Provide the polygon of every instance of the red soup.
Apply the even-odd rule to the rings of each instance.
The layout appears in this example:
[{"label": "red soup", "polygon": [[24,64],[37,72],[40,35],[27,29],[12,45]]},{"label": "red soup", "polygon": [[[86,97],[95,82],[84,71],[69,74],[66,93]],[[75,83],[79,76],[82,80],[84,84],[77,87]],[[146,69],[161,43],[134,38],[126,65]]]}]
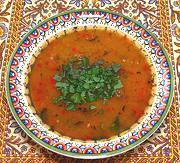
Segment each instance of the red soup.
[{"label": "red soup", "polygon": [[[52,41],[47,47],[43,49],[33,65],[30,75],[30,95],[34,106],[38,114],[44,123],[50,126],[52,130],[59,132],[62,135],[77,139],[88,140],[108,138],[118,134],[130,128],[144,113],[145,108],[149,105],[149,101],[152,93],[152,74],[150,66],[143,54],[141,48],[135,46],[134,42],[128,38],[115,32],[100,30],[86,30],[84,31],[78,31],[67,34]],[[77,58],[87,57],[89,61],[89,65],[92,65],[100,60],[104,62],[104,67],[108,67],[109,65],[116,64],[120,65],[117,75],[121,81],[122,85],[120,89],[104,102],[103,98],[98,98],[89,102],[85,102],[82,104],[76,104],[76,108],[72,109],[67,109],[67,104],[62,100],[58,103],[53,102],[55,98],[63,94],[61,89],[57,89],[57,82],[54,78],[55,75],[63,72],[63,65],[67,65],[74,56]],[[90,104],[95,107],[89,108]],[[91,90],[86,89],[87,93]]]}]

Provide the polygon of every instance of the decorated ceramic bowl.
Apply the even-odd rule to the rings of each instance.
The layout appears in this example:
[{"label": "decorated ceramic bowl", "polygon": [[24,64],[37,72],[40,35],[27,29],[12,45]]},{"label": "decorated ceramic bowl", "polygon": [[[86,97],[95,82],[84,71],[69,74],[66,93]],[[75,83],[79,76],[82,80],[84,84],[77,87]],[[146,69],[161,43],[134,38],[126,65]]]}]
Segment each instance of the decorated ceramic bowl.
[{"label": "decorated ceramic bowl", "polygon": [[[6,80],[6,93],[9,106],[14,117],[23,130],[36,142],[48,149],[55,152],[69,157],[91,159],[108,157],[122,153],[131,149],[142,143],[153,134],[163,121],[168,112],[172,101],[173,91],[173,74],[172,67],[167,54],[161,44],[153,34],[137,22],[121,14],[114,13],[109,11],[87,9],[85,10],[69,11],[52,17],[44,21],[32,29],[27,34],[20,42],[14,52],[11,56],[7,71]],[[64,31],[72,30],[74,27],[79,28],[84,28],[82,27],[91,28],[96,27],[113,29],[125,34],[129,37],[137,42],[142,47],[146,54],[146,58],[150,61],[154,69],[154,75],[156,79],[156,89],[153,95],[153,99],[151,107],[147,110],[145,112],[144,116],[139,119],[139,121],[128,130],[117,136],[97,141],[86,141],[76,140],[62,136],[55,132],[50,131],[49,127],[43,124],[36,114],[35,108],[33,109],[30,98],[28,96],[28,75],[30,71],[30,66],[34,63],[35,57],[43,47],[46,41],[58,36],[58,34]]]}]

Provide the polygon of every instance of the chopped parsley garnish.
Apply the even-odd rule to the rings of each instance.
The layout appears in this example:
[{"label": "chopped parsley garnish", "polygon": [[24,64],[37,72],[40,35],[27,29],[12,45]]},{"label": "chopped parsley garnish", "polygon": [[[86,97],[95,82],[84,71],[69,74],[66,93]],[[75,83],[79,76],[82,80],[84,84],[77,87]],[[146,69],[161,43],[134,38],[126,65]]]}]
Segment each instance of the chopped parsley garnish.
[{"label": "chopped parsley garnish", "polygon": [[111,130],[118,132],[119,132],[120,126],[119,127],[120,121],[118,115],[113,122],[111,128]]},{"label": "chopped parsley garnish", "polygon": [[[56,81],[56,85],[57,89],[61,92],[61,96],[59,96],[54,99],[54,103],[60,103],[62,100],[67,106],[67,110],[73,110],[77,109],[77,105],[80,104],[90,103],[97,100],[98,99],[102,99],[106,101],[112,97],[113,96],[114,96],[117,90],[123,87],[118,75],[117,74],[120,68],[121,67],[117,64],[113,64],[109,66],[106,67],[103,60],[98,60],[96,63],[92,64],[89,63],[89,59],[86,57],[79,58],[81,59],[75,58],[71,59],[66,65],[63,65],[63,70],[60,75],[55,75],[54,78]],[[90,110],[96,109],[96,106],[90,104],[88,108]]]}]

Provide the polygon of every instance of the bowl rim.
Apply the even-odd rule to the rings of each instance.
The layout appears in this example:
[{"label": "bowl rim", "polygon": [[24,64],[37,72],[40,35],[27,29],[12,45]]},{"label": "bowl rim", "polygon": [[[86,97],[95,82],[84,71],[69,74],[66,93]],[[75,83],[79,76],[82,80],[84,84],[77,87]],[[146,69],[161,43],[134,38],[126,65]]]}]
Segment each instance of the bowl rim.
[{"label": "bowl rim", "polygon": [[[74,158],[89,159],[96,159],[109,157],[123,153],[129,150],[134,148],[149,138],[159,127],[160,126],[167,115],[173,100],[174,90],[173,91],[174,85],[174,73],[172,65],[169,57],[165,49],[161,43],[155,35],[149,30],[142,25],[142,24],[135,20],[129,17],[122,14],[123,13],[118,13],[113,11],[101,9],[92,9],[88,8],[90,9],[77,9],[69,10],[65,12],[59,13],[46,19],[40,23],[29,30],[16,46],[9,59],[5,76],[5,89],[8,105],[13,116],[18,124],[29,137],[34,141],[49,150],[62,155]],[[154,127],[150,129],[146,135],[142,137],[132,144],[129,145],[125,147],[121,150],[116,150],[105,153],[92,154],[76,153],[71,152],[62,150],[60,150],[44,142],[30,132],[30,130],[25,126],[17,115],[13,106],[10,95],[9,84],[9,77],[10,67],[14,56],[18,48],[23,42],[32,32],[43,24],[47,22],[56,17],[59,17],[66,14],[77,12],[83,12],[85,11],[98,12],[103,12],[120,16],[129,20],[134,23],[138,25],[142,28],[152,36],[154,40],[156,40],[158,44],[163,51],[167,61],[170,73],[171,78],[170,81],[170,91],[168,101],[166,105],[166,107],[163,113],[158,121],[154,126]]]}]

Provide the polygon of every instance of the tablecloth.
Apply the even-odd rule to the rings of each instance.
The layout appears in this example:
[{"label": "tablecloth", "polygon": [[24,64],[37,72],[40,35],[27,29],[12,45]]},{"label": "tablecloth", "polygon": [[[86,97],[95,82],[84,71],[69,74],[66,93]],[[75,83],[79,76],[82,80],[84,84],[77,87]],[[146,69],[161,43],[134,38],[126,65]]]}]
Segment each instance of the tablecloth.
[{"label": "tablecloth", "polygon": [[[159,163],[166,162],[175,163],[180,161],[180,130],[179,101],[180,79],[180,47],[180,0],[0,0],[0,82],[0,162],[10,162],[14,163],[19,162],[54,162],[109,162],[154,162]],[[121,13],[130,17],[138,21],[155,34],[159,39],[165,48],[171,60],[173,67],[175,76],[174,99],[167,117],[157,131],[146,141],[137,147],[123,154],[104,159],[96,160],[81,160],[70,158],[56,154],[44,148],[37,144],[26,135],[14,120],[7,104],[5,92],[5,73],[9,57],[20,40],[29,30],[43,20],[58,13],[69,10],[81,8],[98,8],[105,9]]]}]

